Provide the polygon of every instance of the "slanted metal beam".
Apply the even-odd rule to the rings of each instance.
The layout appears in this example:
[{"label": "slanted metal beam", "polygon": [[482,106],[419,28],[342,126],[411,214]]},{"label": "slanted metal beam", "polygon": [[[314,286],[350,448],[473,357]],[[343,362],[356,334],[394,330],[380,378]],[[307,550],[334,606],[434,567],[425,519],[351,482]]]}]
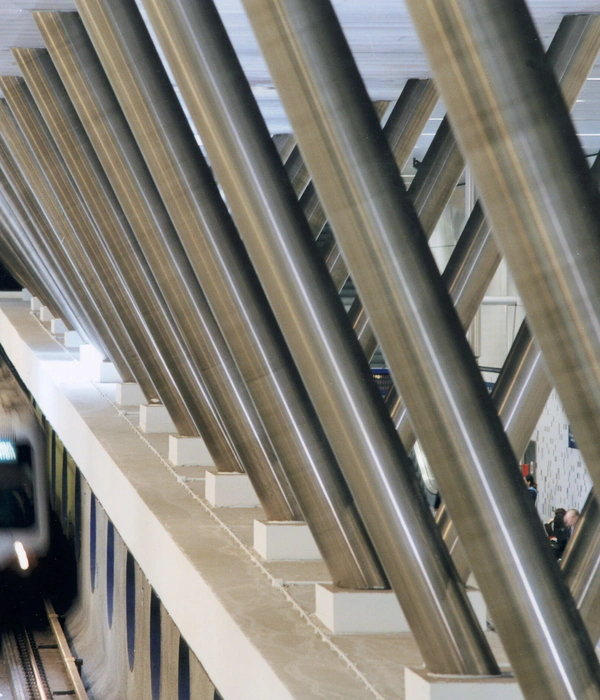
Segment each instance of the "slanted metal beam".
[{"label": "slanted metal beam", "polygon": [[[582,622],[573,606],[532,503],[523,487],[522,477],[439,273],[372,109],[367,104],[367,94],[333,9],[325,0],[245,0],[245,6],[297,138],[356,285],[410,412],[411,418],[448,506],[508,655],[525,694],[530,698],[584,696],[591,687],[600,690],[600,668]],[[513,536],[526,531],[527,538]]]},{"label": "slanted metal beam", "polygon": [[[292,492],[284,493],[273,474],[280,467],[263,426],[188,259],[111,87],[79,18],[71,14],[42,13],[36,17],[52,57],[120,200],[124,210],[172,311],[181,332],[210,392],[210,397],[271,520],[298,519],[299,513]],[[127,185],[123,186],[123,173],[127,176]]]},{"label": "slanted metal beam", "polygon": [[15,163],[30,187],[42,214],[39,231],[45,238],[45,242],[62,271],[65,286],[70,286],[80,305],[85,309],[84,317],[90,321],[86,328],[87,335],[97,347],[111,359],[124,382],[135,380],[126,361],[114,339],[93,296],[89,291],[75,263],[70,257],[62,239],[71,231],[71,225],[58,201],[28,143],[4,100],[0,104],[0,131]]},{"label": "slanted metal beam", "polygon": [[371,544],[291,357],[213,178],[184,115],[135,3],[117,1],[88,0],[82,8],[82,16],[153,177],[227,342],[232,352],[279,459],[275,476],[283,493],[293,492],[301,509],[290,508],[288,517],[303,514],[325,559],[336,585],[352,588],[382,588],[387,583]]},{"label": "slanted metal beam", "polygon": [[[502,258],[494,237],[490,221],[485,216],[481,203],[477,200],[442,275],[465,331],[470,326],[498,267]],[[563,18],[547,53],[547,57],[555,71],[567,106],[572,109],[600,50],[599,16],[571,15]],[[393,387],[386,399],[398,430],[407,449],[411,450],[415,438],[406,407]],[[457,148],[454,136],[449,132],[444,135],[445,149],[450,155],[450,162],[454,161],[455,166],[448,169],[456,173]],[[523,451],[524,447],[520,450],[515,449],[517,456]]]},{"label": "slanted metal beam", "polygon": [[64,270],[59,266],[47,242],[52,234],[45,231],[50,225],[23,177],[2,138],[0,136],[0,191],[12,214],[18,222],[19,244],[27,249],[26,256],[47,281],[49,288],[53,289],[55,299],[64,299],[64,305],[60,301],[59,317],[71,324],[84,341],[89,341],[87,330],[90,324],[85,311],[64,275]]},{"label": "slanted metal beam", "polygon": [[[311,235],[311,233],[213,3],[143,1],[144,6],[197,128],[242,237],[369,532],[429,668],[454,673],[498,673],[498,669],[443,545],[411,466],[371,379],[369,368]],[[377,125],[377,118],[366,93],[365,105]],[[334,42],[327,48],[335,55]]]},{"label": "slanted metal beam", "polygon": [[114,273],[112,266],[101,247],[94,244],[97,239],[97,231],[83,203],[61,156],[24,80],[16,77],[2,77],[0,81],[0,87],[31,149],[42,169],[48,183],[70,224],[70,228],[63,230],[62,242],[67,253],[78,270],[116,344],[133,376],[148,401],[158,401],[158,395],[137,348],[138,337],[131,335],[131,324],[124,321],[130,316],[129,302],[120,291],[121,281]]},{"label": "slanted metal beam", "polygon": [[[182,394],[179,387],[187,378],[179,370],[180,365],[186,363],[187,352],[168,308],[131,229],[47,51],[38,49],[19,49],[12,52],[79,190],[96,224],[98,243],[105,245],[107,258],[120,274],[131,305],[131,323],[135,325],[138,335],[136,344],[142,356],[161,399],[181,435],[194,435],[199,432],[185,404],[191,397]],[[216,453],[217,462],[221,461]]]},{"label": "slanted metal beam", "polygon": [[565,105],[558,97],[556,79],[544,58],[533,23],[524,2],[506,3],[489,0],[474,5],[467,2],[418,3],[411,1],[409,5],[462,148],[467,156],[499,244],[506,258],[573,430],[595,484],[600,483],[600,327],[597,322],[600,315],[600,223],[596,215],[600,200]]}]

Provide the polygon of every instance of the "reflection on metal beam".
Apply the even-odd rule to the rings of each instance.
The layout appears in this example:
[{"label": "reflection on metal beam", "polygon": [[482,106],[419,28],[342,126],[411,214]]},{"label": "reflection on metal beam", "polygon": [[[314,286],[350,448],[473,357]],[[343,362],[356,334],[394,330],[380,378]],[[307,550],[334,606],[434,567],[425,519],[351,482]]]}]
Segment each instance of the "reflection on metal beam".
[{"label": "reflection on metal beam", "polygon": [[[356,285],[408,407],[412,420],[445,498],[517,677],[528,697],[574,697],[574,685],[582,696],[600,680],[600,669],[579,616],[572,605],[535,510],[524,488],[518,466],[469,348],[461,327],[384,139],[332,7],[322,0],[246,1],[245,6],[325,208],[328,213]],[[331,47],[336,47],[336,60],[332,60]],[[527,533],[527,537],[514,537],[514,532]]]},{"label": "reflection on metal beam", "polygon": [[[186,128],[185,119],[174,91],[168,88],[168,79],[134,3],[94,0],[88,2],[83,16],[151,172],[241,372],[281,462],[272,465],[273,474],[283,493],[291,496],[290,484],[337,585],[360,588],[383,587],[386,581],[336,462],[329,448],[294,365],[237,233],[196,142],[191,128]],[[301,514],[290,497],[289,515]],[[272,494],[264,486],[258,493]]]},{"label": "reflection on metal beam", "polygon": [[[213,3],[143,1],[208,154],[242,236],[281,327],[382,562],[429,667],[438,671],[481,673],[497,672],[497,667],[452,566],[410,464],[370,377],[370,372],[327,271],[318,256],[310,230],[299,209],[298,203]],[[377,124],[374,109],[365,94],[366,107]]]}]

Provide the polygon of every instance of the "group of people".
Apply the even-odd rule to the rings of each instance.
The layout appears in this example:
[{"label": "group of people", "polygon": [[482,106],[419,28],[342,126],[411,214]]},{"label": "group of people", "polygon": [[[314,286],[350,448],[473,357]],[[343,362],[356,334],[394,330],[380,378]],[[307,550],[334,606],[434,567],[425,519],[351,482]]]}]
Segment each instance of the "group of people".
[{"label": "group of people", "polygon": [[[550,541],[550,544],[557,558],[561,559],[580,515],[579,511],[574,509],[555,508],[554,515],[544,526]],[[535,504],[538,495],[537,486],[533,476],[530,474],[524,477],[528,492],[534,504]]]}]

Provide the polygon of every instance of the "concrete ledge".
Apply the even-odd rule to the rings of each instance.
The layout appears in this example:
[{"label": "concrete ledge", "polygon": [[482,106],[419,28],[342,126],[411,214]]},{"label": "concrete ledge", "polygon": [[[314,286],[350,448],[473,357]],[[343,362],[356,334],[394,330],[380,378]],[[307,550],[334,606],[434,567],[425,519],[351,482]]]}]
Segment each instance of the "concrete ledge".
[{"label": "concrete ledge", "polygon": [[327,628],[334,634],[383,634],[409,632],[410,630],[395,594],[390,590],[355,590],[339,588],[332,585],[315,584],[316,600],[316,615]]},{"label": "concrete ledge", "polygon": [[305,522],[265,522],[254,520],[254,550],[267,561],[285,561],[302,560],[306,561],[322,559],[313,537]]},{"label": "concrete ledge", "polygon": [[506,674],[499,676],[445,676],[434,674],[430,674],[424,669],[417,669],[405,668],[405,700],[523,700],[524,697],[516,680],[512,675]]},{"label": "concrete ledge", "polygon": [[146,404],[147,400],[138,384],[134,382],[128,382],[124,383],[117,383],[115,388],[116,390],[116,395],[115,400],[118,405],[123,406],[137,406],[141,404]]},{"label": "concrete ledge", "polygon": [[191,466],[214,467],[215,463],[204,441],[201,437],[174,435],[169,435],[169,448],[168,457],[170,462],[175,466]]},{"label": "concrete ledge", "polygon": [[165,407],[161,404],[142,404],[140,407],[140,413],[139,424],[142,431],[146,433],[171,433],[177,430]]},{"label": "concrete ledge", "polygon": [[78,332],[74,330],[70,330],[65,332],[62,339],[65,347],[70,348],[80,348],[85,343],[81,337]]},{"label": "concrete ledge", "polygon": [[261,506],[253,487],[247,475],[239,473],[214,473],[207,470],[205,485],[205,499],[214,507],[237,507],[241,508],[256,507]]},{"label": "concrete ledge", "polygon": [[57,335],[62,334],[68,332],[68,328],[62,319],[58,318],[54,318],[50,320],[50,330],[53,335]]},{"label": "concrete ledge", "polygon": [[100,352],[91,344],[84,344],[80,346],[80,362],[83,369],[87,376],[93,381],[101,383],[110,383],[121,382],[121,379],[113,363],[106,360]]},{"label": "concrete ledge", "polygon": [[26,302],[30,302],[33,297],[33,296],[30,291],[24,288],[21,292],[21,297],[22,301]]},{"label": "concrete ledge", "polygon": [[52,313],[48,307],[44,306],[42,306],[40,310],[40,319],[42,322],[46,322],[50,323],[54,318],[53,314]]},{"label": "concrete ledge", "polygon": [[320,638],[313,627],[296,609],[200,501],[181,485],[154,450],[136,435],[114,406],[78,371],[79,363],[65,353],[30,314],[27,304],[17,301],[0,303],[0,342],[73,459],[187,643],[225,699],[240,700],[305,700],[310,697],[362,700],[372,696],[345,659]]},{"label": "concrete ledge", "polygon": [[30,308],[32,312],[37,312],[39,313],[42,307],[42,304],[40,300],[36,297],[31,297],[30,302]]}]

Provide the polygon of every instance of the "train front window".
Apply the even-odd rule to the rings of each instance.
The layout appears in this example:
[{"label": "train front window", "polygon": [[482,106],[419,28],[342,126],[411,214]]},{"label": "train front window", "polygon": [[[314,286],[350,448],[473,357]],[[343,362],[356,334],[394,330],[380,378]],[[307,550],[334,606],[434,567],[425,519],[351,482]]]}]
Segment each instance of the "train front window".
[{"label": "train front window", "polygon": [[34,523],[33,486],[31,460],[31,450],[29,445],[17,445],[12,441],[0,440],[0,528],[24,528],[31,527]]}]

